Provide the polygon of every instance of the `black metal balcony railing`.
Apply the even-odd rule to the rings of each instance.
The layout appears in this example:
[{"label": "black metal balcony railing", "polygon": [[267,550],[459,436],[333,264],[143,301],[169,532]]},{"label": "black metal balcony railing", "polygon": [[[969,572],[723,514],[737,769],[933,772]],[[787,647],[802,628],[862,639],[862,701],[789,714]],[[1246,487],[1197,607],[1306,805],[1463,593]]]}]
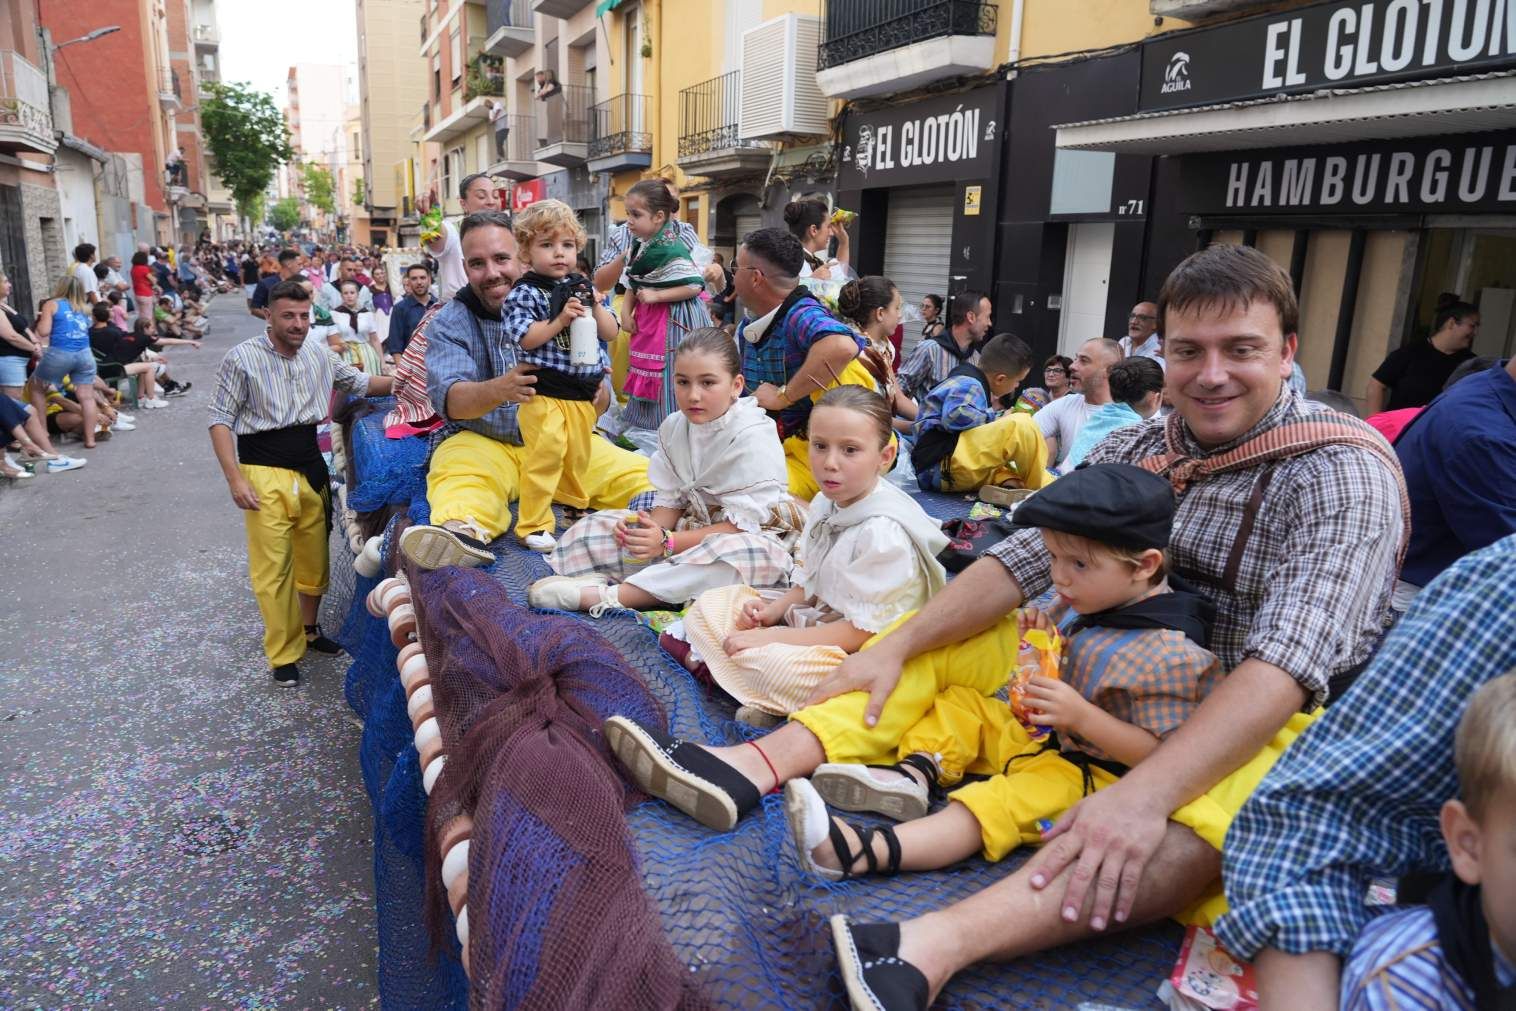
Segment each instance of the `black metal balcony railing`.
[{"label": "black metal balcony railing", "polygon": [[591,108],[591,131],[588,154],[591,159],[629,152],[650,152],[652,148],[649,117],[649,101],[646,95],[623,94],[597,104]]},{"label": "black metal balcony railing", "polygon": [[592,91],[589,87],[578,85],[561,85],[557,92],[544,98],[533,100],[538,102],[537,128],[542,146],[564,143],[588,144],[591,132],[590,115]]},{"label": "black metal balcony railing", "polygon": [[531,0],[488,0],[486,9],[487,21],[487,32],[491,35],[502,27],[533,28]]},{"label": "black metal balcony railing", "polygon": [[818,49],[817,69],[823,70],[934,38],[957,35],[996,35],[998,10],[995,4],[973,0],[826,0],[825,37]]},{"label": "black metal balcony railing", "polygon": [[513,114],[502,117],[494,123],[495,139],[496,160],[516,162],[530,162],[535,160],[534,149],[537,140],[536,117],[530,114]]},{"label": "black metal balcony railing", "polygon": [[504,96],[504,63],[503,58],[480,52],[467,65],[463,96],[465,102],[480,96]]},{"label": "black metal balcony railing", "polygon": [[759,141],[744,140],[737,135],[740,104],[740,70],[731,72],[682,90],[680,94],[680,123],[678,157],[689,157],[715,151],[739,148],[762,148]]}]

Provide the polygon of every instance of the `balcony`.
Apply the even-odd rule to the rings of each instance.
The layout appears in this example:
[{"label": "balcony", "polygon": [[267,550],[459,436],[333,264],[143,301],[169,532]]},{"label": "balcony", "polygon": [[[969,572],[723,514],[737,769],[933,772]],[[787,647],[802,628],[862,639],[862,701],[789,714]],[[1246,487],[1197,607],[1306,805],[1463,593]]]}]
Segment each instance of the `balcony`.
[{"label": "balcony", "polygon": [[507,115],[494,123],[493,151],[497,161],[487,169],[492,176],[501,176],[515,180],[530,180],[541,174],[541,167],[534,156],[537,139],[536,119],[532,113]]},{"label": "balcony", "polygon": [[506,58],[519,56],[532,49],[535,43],[534,19],[530,0],[489,0],[487,8],[487,28],[489,35],[485,45],[486,51],[493,55]]},{"label": "balcony", "polygon": [[1185,20],[1194,20],[1223,15],[1240,15],[1257,12],[1274,6],[1270,0],[1150,0],[1149,7],[1151,15],[1162,17],[1172,17]]},{"label": "balcony", "polygon": [[768,164],[772,151],[761,141],[741,139],[738,134],[740,103],[740,70],[728,73],[680,91],[679,119],[678,164],[686,173],[715,177],[739,175],[763,170]]},{"label": "balcony", "polygon": [[217,26],[212,24],[197,24],[193,26],[193,43],[198,47],[212,49],[219,47],[219,30]]},{"label": "balcony", "polygon": [[590,6],[590,0],[533,0],[533,10],[537,13],[546,16],[566,19],[572,17],[584,9]]},{"label": "balcony", "polygon": [[424,129],[422,140],[429,143],[448,143],[469,134],[482,124],[488,123],[489,108],[485,103],[492,100],[486,96],[477,96],[455,108],[451,115],[436,120],[429,105],[424,115]]},{"label": "balcony", "polygon": [[58,149],[50,109],[49,92],[45,74],[17,52],[10,50],[0,50],[0,151],[13,152],[24,150],[50,155]]},{"label": "balcony", "polygon": [[847,99],[903,91],[951,77],[980,74],[996,66],[995,49],[997,10],[995,3],[957,0],[826,0],[824,35],[818,50],[817,82],[828,97]]},{"label": "balcony", "polygon": [[168,111],[175,112],[183,110],[181,81],[177,71],[167,70],[160,74],[158,86],[158,96],[160,104]]},{"label": "balcony", "polygon": [[572,167],[584,164],[587,159],[591,129],[590,122],[591,88],[579,85],[561,85],[561,91],[537,102],[535,159],[563,167]]},{"label": "balcony", "polygon": [[590,111],[591,132],[588,150],[588,166],[591,172],[616,172],[629,169],[644,169],[650,167],[652,159],[652,136],[650,130],[649,98],[645,95],[623,94],[593,106]]}]

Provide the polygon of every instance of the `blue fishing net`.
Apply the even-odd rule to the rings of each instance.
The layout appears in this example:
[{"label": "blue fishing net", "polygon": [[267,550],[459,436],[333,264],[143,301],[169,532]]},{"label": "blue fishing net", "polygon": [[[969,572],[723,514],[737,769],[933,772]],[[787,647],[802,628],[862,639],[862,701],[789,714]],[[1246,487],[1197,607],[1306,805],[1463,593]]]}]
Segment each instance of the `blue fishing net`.
[{"label": "blue fishing net", "polygon": [[[779,797],[771,796],[732,833],[713,833],[658,801],[645,802],[627,815],[646,890],[658,909],[677,957],[695,974],[702,990],[717,1006],[808,1008],[846,1004],[825,924],[828,916],[841,911],[863,920],[902,920],[950,904],[1004,877],[1026,857],[1021,853],[995,866],[976,859],[944,871],[830,884],[800,872]],[[424,867],[420,843],[426,802],[388,629],[365,610],[364,597],[376,580],[356,577],[340,640],[354,658],[346,683],[347,699],[364,721],[360,760],[375,815],[375,862],[381,1003],[388,1008],[464,1008],[469,996],[454,937],[435,956],[423,922]],[[1173,965],[1182,931],[1171,923],[1002,963],[980,965],[955,977],[937,1006],[951,1008],[1072,1008],[1086,1002],[1129,1008],[1161,1007],[1154,990]],[[591,622],[666,709],[672,733],[700,742],[733,743],[761,736],[762,731],[734,721],[731,701],[701,685],[657,645],[657,635],[634,614],[622,613]],[[516,871],[532,875],[540,897],[543,875],[563,874],[570,845],[523,810],[512,810],[508,839],[533,839],[531,864]],[[499,560],[487,571],[524,605],[529,583],[550,573],[542,556],[519,549],[508,536],[495,544]],[[514,974],[508,992],[523,995],[531,985],[532,941],[527,928],[508,956]],[[973,502],[965,497],[915,494],[940,519],[966,515]],[[606,716],[623,710],[628,703],[608,692],[592,704]],[[421,523],[429,515],[422,490],[411,500],[410,519]],[[536,900],[519,912],[523,926],[541,919]],[[385,539],[385,561],[391,556],[393,524]]]}]

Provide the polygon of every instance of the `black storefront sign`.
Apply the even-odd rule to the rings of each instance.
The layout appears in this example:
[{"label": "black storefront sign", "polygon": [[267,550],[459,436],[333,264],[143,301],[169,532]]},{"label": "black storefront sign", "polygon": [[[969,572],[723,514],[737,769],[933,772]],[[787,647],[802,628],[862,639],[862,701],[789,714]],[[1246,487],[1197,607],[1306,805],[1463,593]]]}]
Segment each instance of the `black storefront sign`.
[{"label": "black storefront sign", "polygon": [[1430,213],[1516,213],[1516,130],[1487,133],[1183,157],[1182,210],[1191,214]]},{"label": "black storefront sign", "polygon": [[852,116],[846,122],[838,185],[838,190],[858,190],[993,176],[1002,128],[997,119],[999,87],[992,86]]},{"label": "black storefront sign", "polygon": [[1345,87],[1483,71],[1516,65],[1516,0],[1337,0],[1252,18],[1214,28],[1159,37],[1144,44],[1139,105],[1143,112],[1314,90],[1326,87]]}]

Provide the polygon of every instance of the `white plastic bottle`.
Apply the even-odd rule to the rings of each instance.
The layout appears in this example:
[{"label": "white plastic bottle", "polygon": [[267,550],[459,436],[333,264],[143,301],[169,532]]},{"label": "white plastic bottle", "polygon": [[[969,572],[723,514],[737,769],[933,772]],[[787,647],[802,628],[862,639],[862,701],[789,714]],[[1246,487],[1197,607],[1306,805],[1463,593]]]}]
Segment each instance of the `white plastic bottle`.
[{"label": "white plastic bottle", "polygon": [[577,366],[591,366],[599,363],[599,352],[598,325],[593,314],[594,303],[591,295],[579,295],[580,301],[588,311],[584,315],[574,318],[570,325],[570,361]]}]

